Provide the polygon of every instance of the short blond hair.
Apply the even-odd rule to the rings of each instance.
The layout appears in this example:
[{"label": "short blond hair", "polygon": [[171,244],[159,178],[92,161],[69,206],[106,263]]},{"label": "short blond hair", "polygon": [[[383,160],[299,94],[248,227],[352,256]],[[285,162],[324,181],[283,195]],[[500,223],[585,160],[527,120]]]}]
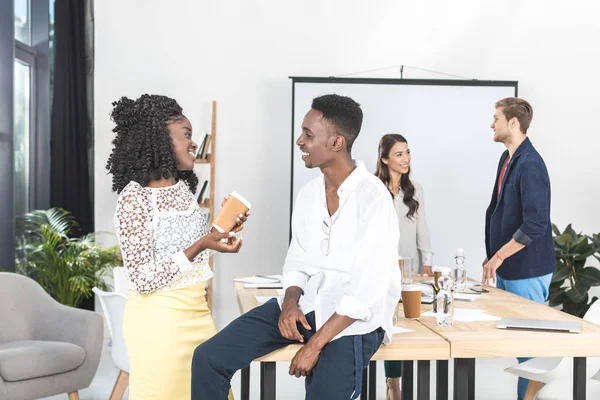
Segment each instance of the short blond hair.
[{"label": "short blond hair", "polygon": [[508,121],[515,117],[519,122],[521,131],[525,134],[529,128],[533,115],[533,110],[531,105],[526,100],[515,97],[510,97],[497,101],[495,107],[497,108],[501,108],[503,113]]}]

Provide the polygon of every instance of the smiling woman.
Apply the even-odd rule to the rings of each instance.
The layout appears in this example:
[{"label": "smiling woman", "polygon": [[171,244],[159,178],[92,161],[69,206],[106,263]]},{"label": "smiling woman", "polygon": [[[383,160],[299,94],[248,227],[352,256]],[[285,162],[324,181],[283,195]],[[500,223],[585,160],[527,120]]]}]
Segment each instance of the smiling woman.
[{"label": "smiling woman", "polygon": [[[113,151],[106,166],[112,175],[113,188],[119,195],[114,221],[130,291],[123,323],[123,332],[126,343],[131,367],[130,384],[130,399],[158,400],[163,399],[186,400],[190,398],[191,375],[190,368],[194,349],[217,332],[205,298],[205,284],[213,276],[208,261],[212,251],[227,253],[239,251],[241,243],[227,232],[223,234],[215,230],[208,232],[206,222],[194,195],[198,180],[193,171],[197,146],[192,139],[192,125],[176,101],[168,97],[145,94],[135,101],[125,97],[113,103],[112,118],[116,125]],[[240,231],[247,216],[240,215],[239,222],[234,231]]]}]

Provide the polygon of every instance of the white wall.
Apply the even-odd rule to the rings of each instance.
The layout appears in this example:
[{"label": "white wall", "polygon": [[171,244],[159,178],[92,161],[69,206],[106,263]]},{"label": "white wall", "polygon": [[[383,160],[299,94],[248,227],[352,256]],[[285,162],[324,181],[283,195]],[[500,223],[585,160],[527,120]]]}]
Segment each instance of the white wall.
[{"label": "white wall", "polygon": [[[289,216],[291,83],[287,76],[327,76],[403,64],[479,79],[519,80],[519,95],[531,101],[535,112],[530,137],[547,162],[553,187],[552,218],[561,227],[572,221],[576,229],[589,233],[600,231],[600,171],[597,160],[600,138],[596,131],[600,105],[597,95],[600,90],[600,24],[600,2],[577,0],[560,7],[549,1],[439,1],[415,2],[384,0],[360,1],[265,1],[107,0],[96,2],[95,130],[96,134],[96,229],[111,230],[115,198],[110,192],[110,180],[104,169],[111,145],[110,102],[123,95],[137,96],[147,91],[174,96],[190,115],[214,98],[218,103],[218,149],[216,193],[219,198],[234,188],[252,200],[254,208],[244,236],[244,248],[238,256],[216,256],[215,317],[220,327],[238,314],[230,278],[236,275],[279,272],[286,252]],[[405,78],[441,77],[406,69]],[[398,77],[396,70],[362,75]],[[447,134],[453,134],[450,121]],[[490,122],[494,111],[490,103]]]}]

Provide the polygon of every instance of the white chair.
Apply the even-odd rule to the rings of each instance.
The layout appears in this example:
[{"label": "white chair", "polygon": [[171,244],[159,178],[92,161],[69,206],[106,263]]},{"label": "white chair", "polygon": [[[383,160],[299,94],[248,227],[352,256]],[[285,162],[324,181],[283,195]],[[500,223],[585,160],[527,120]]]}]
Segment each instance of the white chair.
[{"label": "white chair", "polygon": [[[555,380],[572,379],[573,367],[573,358],[551,357],[553,358],[536,357],[523,363],[512,366],[504,370],[504,371],[524,378],[541,382],[547,384]],[[587,321],[600,325],[600,301],[596,301],[590,306],[583,319]],[[596,357],[587,357],[586,379],[591,378],[594,373],[600,369],[600,358]]]},{"label": "white chair", "polygon": [[113,267],[113,274],[114,292],[119,293],[127,297],[129,292],[128,287],[128,282],[126,276],[124,267]]},{"label": "white chair", "polygon": [[[543,387],[537,394],[535,398],[537,400],[563,400],[572,398],[573,392],[572,380],[567,379],[563,378],[552,381]],[[600,399],[600,381],[593,379],[588,379],[586,383],[586,399]]]},{"label": "white chair", "polygon": [[128,356],[122,330],[123,328],[123,320],[127,299],[126,297],[119,293],[113,292],[105,292],[95,287],[93,291],[98,296],[106,318],[106,322],[111,336],[112,343],[111,354],[114,365],[120,370],[109,400],[120,400],[122,397],[129,383],[129,374],[130,368]]}]

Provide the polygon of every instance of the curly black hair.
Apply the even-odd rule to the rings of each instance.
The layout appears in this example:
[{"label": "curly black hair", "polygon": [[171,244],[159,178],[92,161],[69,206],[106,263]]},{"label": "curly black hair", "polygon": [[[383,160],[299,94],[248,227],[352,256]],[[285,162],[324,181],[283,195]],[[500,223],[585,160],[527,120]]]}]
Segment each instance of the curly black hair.
[{"label": "curly black hair", "polygon": [[110,117],[116,125],[112,131],[117,134],[112,143],[114,147],[108,159],[106,167],[112,176],[112,190],[120,193],[132,180],[145,187],[150,181],[163,178],[167,179],[172,178],[186,181],[191,191],[195,192],[198,183],[198,179],[193,171],[178,171],[175,152],[168,128],[169,123],[185,119],[181,107],[175,100],[165,96],[144,94],[135,101],[125,97],[112,103],[113,109]]},{"label": "curly black hair", "polygon": [[342,136],[346,139],[347,147],[347,151],[350,152],[353,144],[360,132],[363,119],[363,113],[359,104],[349,97],[333,94],[329,94],[314,98],[311,107],[313,109],[322,112],[323,118],[333,124],[336,129],[338,134]]}]

